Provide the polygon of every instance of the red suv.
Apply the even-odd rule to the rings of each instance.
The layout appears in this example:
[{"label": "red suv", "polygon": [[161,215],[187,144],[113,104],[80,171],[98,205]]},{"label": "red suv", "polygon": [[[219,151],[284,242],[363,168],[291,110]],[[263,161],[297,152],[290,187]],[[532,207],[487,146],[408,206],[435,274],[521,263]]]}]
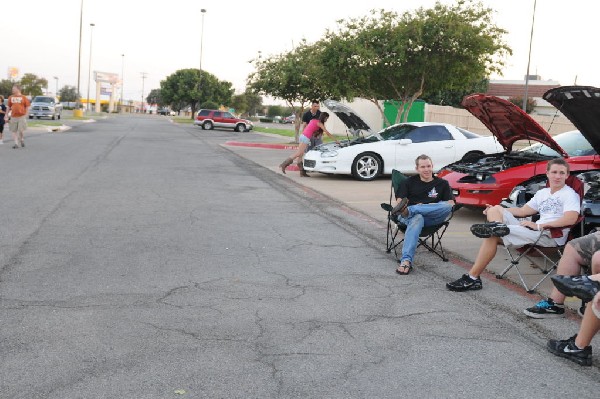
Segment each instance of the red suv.
[{"label": "red suv", "polygon": [[248,131],[252,130],[253,126],[251,121],[237,118],[229,112],[216,110],[200,109],[193,124],[202,126],[202,129],[210,130],[216,127],[223,128],[233,128],[235,131],[240,132]]}]

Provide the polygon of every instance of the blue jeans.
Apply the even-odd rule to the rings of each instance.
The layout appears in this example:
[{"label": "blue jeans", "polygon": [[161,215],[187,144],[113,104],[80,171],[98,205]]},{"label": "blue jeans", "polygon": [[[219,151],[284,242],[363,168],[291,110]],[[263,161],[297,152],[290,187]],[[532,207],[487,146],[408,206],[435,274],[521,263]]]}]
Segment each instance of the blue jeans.
[{"label": "blue jeans", "polygon": [[446,220],[451,213],[453,206],[447,202],[438,202],[440,203],[422,204],[408,206],[408,213],[407,217],[399,216],[398,221],[406,225],[407,228],[404,234],[404,239],[400,261],[407,260],[412,264],[415,251],[418,244],[419,234],[424,227],[440,224]]}]

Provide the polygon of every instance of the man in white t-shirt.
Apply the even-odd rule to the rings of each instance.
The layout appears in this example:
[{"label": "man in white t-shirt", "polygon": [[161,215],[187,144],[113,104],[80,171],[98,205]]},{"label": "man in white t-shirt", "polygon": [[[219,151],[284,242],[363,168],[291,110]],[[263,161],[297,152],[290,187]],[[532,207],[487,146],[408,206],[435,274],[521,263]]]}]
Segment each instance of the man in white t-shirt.
[{"label": "man in white t-shirt", "polygon": [[[476,236],[484,239],[474,263],[468,274],[464,274],[460,279],[446,284],[448,290],[457,291],[478,290],[482,288],[480,276],[495,255],[499,244],[518,246],[535,243],[541,231],[546,230],[538,242],[539,245],[549,247],[562,245],[567,241],[568,227],[563,232],[562,237],[554,239],[549,232],[549,228],[570,226],[577,221],[581,206],[579,195],[565,183],[569,173],[569,165],[563,158],[548,161],[546,174],[549,183],[549,187],[539,190],[529,202],[520,208],[504,208],[498,205],[494,206],[487,205],[483,212],[487,217],[488,223],[472,225],[471,232]],[[516,219],[530,216],[540,213],[540,218],[536,223],[528,220],[522,221]]]}]

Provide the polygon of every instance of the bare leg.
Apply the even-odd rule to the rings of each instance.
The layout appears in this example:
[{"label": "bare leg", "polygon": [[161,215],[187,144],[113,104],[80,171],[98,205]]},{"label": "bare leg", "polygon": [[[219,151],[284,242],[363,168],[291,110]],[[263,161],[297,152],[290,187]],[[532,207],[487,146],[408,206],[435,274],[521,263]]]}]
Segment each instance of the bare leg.
[{"label": "bare leg", "polygon": [[576,338],[575,343],[578,347],[583,349],[591,343],[592,339],[597,332],[600,331],[600,320],[592,311],[591,307],[588,305],[584,314],[580,328]]},{"label": "bare leg", "polygon": [[[584,263],[584,261],[576,250],[571,244],[566,244],[563,255],[560,260],[558,266],[556,273],[558,275],[579,275],[581,272],[581,267]],[[566,297],[553,286],[550,297],[556,304],[563,304]]]},{"label": "bare leg", "polygon": [[494,257],[497,251],[497,246],[501,243],[501,239],[497,237],[491,237],[484,239],[480,247],[478,254],[474,263],[472,267],[468,273],[473,277],[479,277],[484,270]]},{"label": "bare leg", "polygon": [[497,205],[487,209],[486,216],[488,221],[491,222],[503,222],[503,217],[504,209],[501,205]]}]

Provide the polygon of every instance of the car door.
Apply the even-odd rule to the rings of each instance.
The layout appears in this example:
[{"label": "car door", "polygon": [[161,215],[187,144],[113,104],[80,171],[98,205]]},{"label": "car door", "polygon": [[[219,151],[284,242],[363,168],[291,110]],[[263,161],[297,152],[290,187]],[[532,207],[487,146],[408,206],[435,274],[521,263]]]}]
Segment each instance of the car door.
[{"label": "car door", "polygon": [[414,171],[414,161],[419,155],[424,154],[430,156],[433,161],[434,168],[436,171],[455,160],[455,141],[449,131],[442,125],[431,125],[427,126],[421,126],[411,131],[405,135],[403,140],[399,140],[396,146],[396,161],[397,169]]},{"label": "car door", "polygon": [[219,111],[215,111],[213,114],[213,118],[214,126],[217,127],[225,127],[223,115],[223,112]]},{"label": "car door", "polygon": [[236,120],[236,119],[231,113],[227,112],[223,112],[222,116],[223,118],[223,127],[231,128],[235,128]]}]

